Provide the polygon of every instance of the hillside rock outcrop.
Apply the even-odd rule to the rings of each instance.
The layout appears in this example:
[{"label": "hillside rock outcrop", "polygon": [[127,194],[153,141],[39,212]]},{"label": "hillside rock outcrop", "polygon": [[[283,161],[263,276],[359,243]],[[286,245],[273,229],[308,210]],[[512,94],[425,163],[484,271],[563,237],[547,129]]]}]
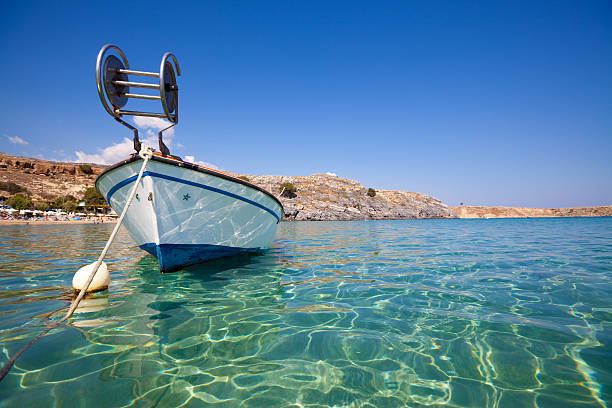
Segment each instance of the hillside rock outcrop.
[{"label": "hillside rock outcrop", "polygon": [[[378,190],[373,197],[368,196],[368,189],[357,181],[326,174],[315,174],[308,176],[265,176],[247,175],[249,180],[274,194],[283,204],[285,211],[285,220],[348,220],[438,218],[505,218],[528,217],[571,217],[612,216],[612,206],[563,208],[539,208],[468,206],[449,207],[436,198],[414,192],[385,190]],[[81,198],[87,188],[93,186],[96,177],[106,166],[94,164],[87,166],[77,163],[64,163],[10,155],[0,153],[0,181],[6,182],[10,181],[26,188],[30,196],[35,200],[49,200],[59,196],[72,195],[77,198]],[[291,197],[280,196],[279,188],[281,183],[291,182],[297,189]],[[0,195],[9,196],[8,192],[0,191]]]},{"label": "hillside rock outcrop", "polygon": [[[326,174],[316,174],[309,176],[247,176],[251,181],[276,195],[283,204],[285,211],[285,220],[355,220],[378,219],[433,218],[454,218],[455,214],[444,204],[439,200],[422,194],[404,191],[379,190],[373,198],[367,195],[367,189],[360,183],[356,181]],[[279,195],[279,185],[287,182],[292,183],[297,189],[293,198],[284,197]]]},{"label": "hillside rock outcrop", "polygon": [[[251,181],[269,191],[280,199],[285,207],[285,220],[354,220],[377,219],[429,218],[444,218],[455,217],[454,213],[439,200],[422,194],[403,191],[381,190],[373,197],[367,196],[367,189],[359,182],[326,174],[315,174],[310,176],[289,177],[285,176],[264,176],[246,175]],[[80,199],[88,187],[93,186],[96,176],[101,173],[105,166],[90,164],[92,174],[87,174],[78,163],[61,163],[9,155],[0,153],[0,181],[10,181],[25,187],[33,199],[51,199],[58,196],[72,195]],[[293,183],[298,189],[292,198],[280,197],[279,186],[285,182]]]},{"label": "hillside rock outcrop", "polygon": [[[90,163],[91,173],[83,169],[82,165],[77,163],[61,163],[0,153],[0,181],[10,181],[26,188],[33,199],[49,199],[59,196],[71,195],[80,198],[88,187],[93,186],[96,176],[101,173],[105,166]],[[0,195],[5,195],[5,192],[0,191]]]}]

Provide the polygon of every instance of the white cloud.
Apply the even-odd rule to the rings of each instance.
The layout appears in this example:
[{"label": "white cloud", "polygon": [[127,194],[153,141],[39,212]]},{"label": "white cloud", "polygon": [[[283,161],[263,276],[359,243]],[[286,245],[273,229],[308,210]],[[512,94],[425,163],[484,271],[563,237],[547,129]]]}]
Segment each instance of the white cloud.
[{"label": "white cloud", "polygon": [[5,134],[4,136],[12,143],[15,144],[27,145],[28,143],[28,142],[17,136],[9,136]]},{"label": "white cloud", "polygon": [[[136,126],[142,129],[152,129],[158,131],[168,127],[171,123],[161,118],[151,117],[135,116],[133,119]],[[169,129],[169,132],[173,132],[173,129]]]},{"label": "white cloud", "polygon": [[[104,148],[98,148],[98,153],[89,154],[81,151],[75,151],[76,158],[75,162],[82,162],[104,164],[111,164],[126,158],[131,154],[135,152],[133,146],[133,141],[125,137],[123,141]],[[134,123],[139,130],[140,141],[143,145],[151,147],[158,151],[158,145],[157,132],[166,128],[172,124],[160,118],[135,116]],[[163,132],[164,142],[170,149],[172,146],[172,138],[174,134],[174,127]]]},{"label": "white cloud", "polygon": [[[157,132],[166,128],[172,124],[167,121],[160,118],[135,116],[134,119],[135,126],[144,131],[147,136],[157,136]],[[162,134],[171,139],[174,134],[174,128],[170,128]]]},{"label": "white cloud", "polygon": [[327,172],[324,174],[336,177],[338,177],[336,173],[331,172]]},{"label": "white cloud", "polygon": [[[160,118],[134,116],[134,125],[140,130],[140,139],[143,144],[158,150],[158,137],[157,133],[161,130],[165,129],[172,124],[171,123]],[[163,132],[163,140],[165,145],[172,150],[173,144],[174,128],[171,128]]]},{"label": "white cloud", "polygon": [[[128,157],[130,154],[135,152],[133,148],[133,141],[125,137],[122,142],[113,144],[105,148],[98,148],[98,153],[89,154],[82,151],[75,151],[76,162],[84,163],[112,164]],[[170,126],[170,122],[164,120],[160,118],[144,117],[135,116],[134,123],[140,131],[140,140],[143,145],[158,149],[157,132]],[[219,169],[219,167],[211,163],[200,161],[196,161],[194,156],[185,156],[185,160],[189,162],[213,169]],[[164,142],[170,149],[172,146],[172,138],[174,134],[174,128],[164,131]],[[183,147],[179,142],[176,147]]]},{"label": "white cloud", "polygon": [[127,138],[124,138],[123,142],[114,144],[103,149],[98,149],[100,153],[92,154],[87,154],[81,151],[76,151],[75,153],[77,157],[76,162],[85,163],[112,164],[128,157],[132,153],[134,152],[133,141]]},{"label": "white cloud", "polygon": [[194,156],[187,155],[186,157],[185,155],[185,161],[197,164],[201,166],[206,167],[212,169],[218,170],[219,169],[218,166],[214,165],[214,164],[202,161],[196,161]]}]

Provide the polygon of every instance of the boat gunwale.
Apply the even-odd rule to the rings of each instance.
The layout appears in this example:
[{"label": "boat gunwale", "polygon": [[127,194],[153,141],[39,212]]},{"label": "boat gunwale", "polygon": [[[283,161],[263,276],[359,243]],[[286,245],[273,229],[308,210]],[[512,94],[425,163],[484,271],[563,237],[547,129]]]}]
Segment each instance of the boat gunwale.
[{"label": "boat gunwale", "polygon": [[[180,159],[172,157],[166,157],[154,154],[150,160],[152,160],[178,167],[192,170],[214,176],[246,186],[265,194],[275,200],[274,201],[280,205],[281,211],[281,219],[284,214],[284,208],[280,200],[271,193],[263,188],[257,185],[226,173],[197,165],[197,164],[186,162]],[[98,182],[102,176],[125,165],[132,163],[139,160],[143,160],[139,155],[134,153],[128,158],[107,167],[97,176],[94,184],[99,193]]]}]

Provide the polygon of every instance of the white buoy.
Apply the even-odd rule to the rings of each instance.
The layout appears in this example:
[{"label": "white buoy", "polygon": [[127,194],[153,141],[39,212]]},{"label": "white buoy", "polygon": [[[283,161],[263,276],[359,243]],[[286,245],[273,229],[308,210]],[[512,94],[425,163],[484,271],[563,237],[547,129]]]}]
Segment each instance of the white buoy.
[{"label": "white buoy", "polygon": [[[91,283],[87,289],[87,293],[99,291],[107,289],[110,282],[110,275],[106,263],[102,261]],[[82,290],[84,288],[89,276],[92,272],[96,262],[93,263],[80,268],[75,274],[72,281],[73,288],[78,291]]]}]

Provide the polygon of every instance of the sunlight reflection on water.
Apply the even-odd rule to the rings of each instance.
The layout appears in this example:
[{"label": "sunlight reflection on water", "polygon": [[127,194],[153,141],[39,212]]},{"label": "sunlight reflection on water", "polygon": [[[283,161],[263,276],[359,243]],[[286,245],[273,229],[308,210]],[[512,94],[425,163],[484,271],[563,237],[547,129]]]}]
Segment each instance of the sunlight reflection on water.
[{"label": "sunlight reflection on water", "polygon": [[[592,219],[440,220],[282,223],[273,248],[263,254],[222,259],[161,276],[155,259],[138,249],[122,230],[107,259],[113,277],[109,290],[91,296],[67,326],[54,330],[26,352],[0,386],[0,406],[270,406],[333,406],[382,407],[386,406],[567,407],[605,406],[612,393],[612,329],[612,218]],[[4,362],[42,329],[46,318],[58,318],[70,300],[72,273],[99,255],[112,225],[52,225],[48,226],[0,226],[0,362]]]}]

